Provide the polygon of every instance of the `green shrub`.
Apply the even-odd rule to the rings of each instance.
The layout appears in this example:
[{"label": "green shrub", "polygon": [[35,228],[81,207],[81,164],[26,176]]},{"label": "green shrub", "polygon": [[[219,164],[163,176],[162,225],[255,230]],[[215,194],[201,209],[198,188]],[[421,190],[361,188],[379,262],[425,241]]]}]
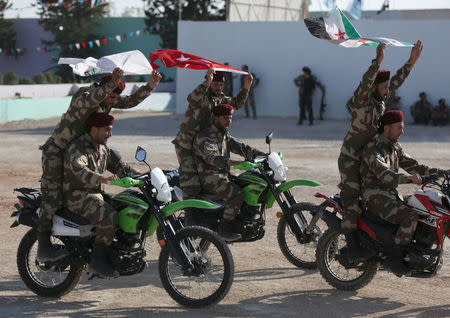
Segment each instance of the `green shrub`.
[{"label": "green shrub", "polygon": [[3,75],[4,74],[0,73],[0,85],[3,85]]},{"label": "green shrub", "polygon": [[19,84],[34,84],[34,82],[31,78],[25,77],[23,77],[19,79]]},{"label": "green shrub", "polygon": [[44,74],[47,80],[47,83],[54,84],[61,83],[61,77],[55,74],[50,72],[49,72],[44,73]]},{"label": "green shrub", "polygon": [[34,82],[37,84],[46,84],[48,83],[47,78],[44,74],[35,74],[33,77]]},{"label": "green shrub", "polygon": [[3,81],[5,85],[17,85],[19,81],[17,75],[12,71],[5,73]]},{"label": "green shrub", "polygon": [[124,81],[127,82],[137,82],[137,80],[135,75],[126,75]]}]

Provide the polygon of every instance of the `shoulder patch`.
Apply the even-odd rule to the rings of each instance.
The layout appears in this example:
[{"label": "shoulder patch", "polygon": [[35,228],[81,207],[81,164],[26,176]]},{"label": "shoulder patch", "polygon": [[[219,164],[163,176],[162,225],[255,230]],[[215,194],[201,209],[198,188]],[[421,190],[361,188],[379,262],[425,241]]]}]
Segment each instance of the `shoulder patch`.
[{"label": "shoulder patch", "polygon": [[211,151],[213,151],[217,149],[217,148],[216,144],[208,141],[205,141],[204,144],[205,149]]},{"label": "shoulder patch", "polygon": [[376,156],[376,158],[384,163],[386,163],[386,161],[384,157],[379,153],[377,153]]}]

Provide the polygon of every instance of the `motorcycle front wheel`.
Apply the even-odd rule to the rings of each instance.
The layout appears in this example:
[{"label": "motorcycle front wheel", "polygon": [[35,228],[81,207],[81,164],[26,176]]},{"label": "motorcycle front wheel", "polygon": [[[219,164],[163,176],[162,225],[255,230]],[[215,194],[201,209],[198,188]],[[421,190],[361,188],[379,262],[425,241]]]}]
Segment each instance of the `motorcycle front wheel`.
[{"label": "motorcycle front wheel", "polygon": [[369,283],[373,278],[377,271],[377,262],[375,261],[367,260],[355,265],[346,266],[342,264],[342,261],[339,261],[340,254],[340,250],[347,245],[344,233],[338,229],[330,228],[323,235],[319,240],[319,243],[316,252],[316,256],[319,270],[323,278],[332,286],[338,289],[352,291],[360,289]]},{"label": "motorcycle front wheel", "polygon": [[[317,268],[316,257],[315,253],[319,238],[321,237],[327,225],[319,218],[312,228],[308,241],[303,243],[298,241],[295,235],[291,230],[284,216],[279,221],[277,231],[277,238],[279,246],[284,256],[294,265],[300,268],[309,269],[313,269]],[[311,203],[303,202],[305,203],[298,203],[291,206],[292,213],[299,227],[304,231],[310,223],[314,215],[319,212],[317,206]]]},{"label": "motorcycle front wheel", "polygon": [[[177,241],[192,263],[194,267],[193,271],[189,273],[185,272],[182,267],[171,255],[170,249],[167,244],[162,248],[159,259],[159,271],[161,282],[168,293],[172,298],[183,306],[195,308],[209,306],[217,303],[226,296],[232,284],[234,276],[234,263],[231,252],[223,239],[219,237],[217,233],[205,228],[196,226],[189,226],[178,231],[176,235]],[[203,248],[205,242],[209,243],[207,249]]]},{"label": "motorcycle front wheel", "polygon": [[[37,230],[33,228],[26,233],[20,242],[17,254],[17,264],[19,273],[22,279],[28,288],[36,294],[40,296],[51,297],[60,297],[70,292],[78,283],[82,274],[83,266],[79,265],[70,264],[68,256],[58,261],[38,262],[37,257]],[[52,243],[56,245],[60,248],[64,248],[64,243],[52,237]]]}]

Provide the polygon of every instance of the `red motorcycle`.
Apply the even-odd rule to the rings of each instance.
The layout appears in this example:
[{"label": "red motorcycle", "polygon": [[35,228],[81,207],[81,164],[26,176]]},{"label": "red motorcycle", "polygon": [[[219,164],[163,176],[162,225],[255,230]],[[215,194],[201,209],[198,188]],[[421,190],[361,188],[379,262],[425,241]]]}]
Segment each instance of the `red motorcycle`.
[{"label": "red motorcycle", "polygon": [[[385,262],[389,249],[394,243],[394,238],[399,226],[387,222],[376,216],[369,213],[363,208],[363,213],[358,219],[358,231],[346,235],[341,229],[342,213],[341,201],[339,195],[331,196],[321,193],[315,193],[316,197],[326,199],[320,206],[320,215],[329,227],[319,240],[316,252],[317,263],[321,274],[328,283],[337,289],[346,290],[357,290],[368,284],[372,280],[380,266]],[[407,247],[403,256],[403,262],[410,271],[410,276],[415,277],[428,278],[436,275],[443,263],[443,244],[446,237],[450,237],[450,174],[446,174],[441,184],[436,176],[422,177],[422,187],[407,199],[406,203],[414,212],[419,214],[419,221],[413,239]],[[348,255],[350,235],[355,235],[361,247],[369,250],[371,256],[362,261],[351,259]]]}]

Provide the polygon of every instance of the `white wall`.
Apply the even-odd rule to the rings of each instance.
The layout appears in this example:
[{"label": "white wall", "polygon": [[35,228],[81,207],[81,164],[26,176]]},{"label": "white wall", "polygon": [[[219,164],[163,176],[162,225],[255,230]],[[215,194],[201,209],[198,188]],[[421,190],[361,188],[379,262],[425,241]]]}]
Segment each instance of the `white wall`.
[{"label": "white wall", "polygon": [[[353,93],[370,62],[375,56],[375,48],[365,47],[351,49],[337,46],[311,36],[302,22],[197,22],[181,21],[178,25],[178,49],[220,62],[229,62],[231,66],[239,67],[243,64],[248,64],[251,71],[257,74],[260,79],[259,85],[255,90],[255,97],[259,114],[270,116],[292,116],[298,114],[298,91],[292,80],[300,73],[303,66],[308,65],[312,71],[327,87],[326,101],[327,105],[326,118],[338,119],[349,117],[344,104]],[[437,104],[437,100],[443,97],[450,101],[450,44],[448,32],[450,28],[450,19],[434,20],[366,20],[353,22],[355,26],[361,34],[369,36],[383,36],[411,42],[421,39],[425,48],[419,61],[405,83],[398,91],[404,110],[409,110],[409,106],[417,99],[419,91],[426,91],[432,104]],[[203,80],[205,71],[177,69],[177,113],[184,113],[187,106],[186,96]],[[410,48],[388,47],[381,67],[395,72],[409,58]],[[320,94],[316,94],[314,101],[315,114],[318,113]],[[238,91],[239,79],[234,81],[235,95]]]}]

